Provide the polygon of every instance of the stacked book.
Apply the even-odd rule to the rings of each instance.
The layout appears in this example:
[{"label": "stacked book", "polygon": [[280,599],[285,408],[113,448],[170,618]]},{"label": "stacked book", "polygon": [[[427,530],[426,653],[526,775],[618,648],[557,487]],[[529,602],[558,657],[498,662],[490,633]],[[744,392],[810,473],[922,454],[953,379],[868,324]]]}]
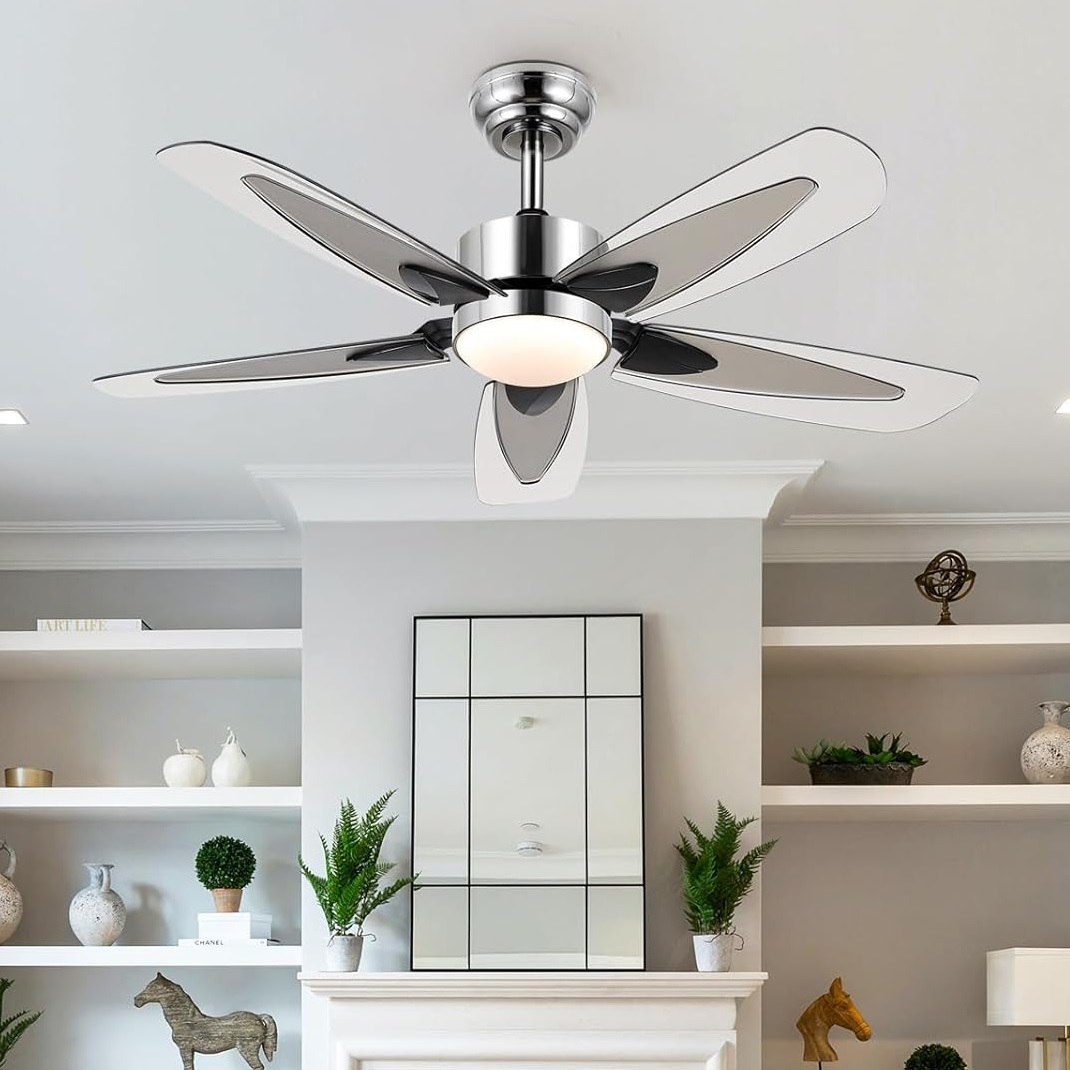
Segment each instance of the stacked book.
[{"label": "stacked book", "polygon": [[198,913],[198,936],[194,939],[179,939],[178,946],[265,946],[279,942],[271,937],[272,915],[244,912],[228,913]]}]

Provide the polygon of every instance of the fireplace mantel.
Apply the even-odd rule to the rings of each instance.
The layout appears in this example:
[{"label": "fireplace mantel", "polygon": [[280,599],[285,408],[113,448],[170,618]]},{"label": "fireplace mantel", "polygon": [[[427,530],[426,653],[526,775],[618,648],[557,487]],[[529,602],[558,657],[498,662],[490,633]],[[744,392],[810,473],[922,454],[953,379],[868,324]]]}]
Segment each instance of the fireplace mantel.
[{"label": "fireplace mantel", "polygon": [[305,974],[300,978],[307,989],[330,1000],[330,1066],[321,1070],[435,1070],[436,1065],[449,1063],[449,1070],[486,1070],[488,1063],[522,1069],[533,1064],[570,1070],[597,1070],[610,1060],[617,1066],[647,1070],[672,1064],[682,1070],[735,1070],[737,1001],[757,991],[767,977],[765,973],[551,972],[421,972],[366,974]]}]

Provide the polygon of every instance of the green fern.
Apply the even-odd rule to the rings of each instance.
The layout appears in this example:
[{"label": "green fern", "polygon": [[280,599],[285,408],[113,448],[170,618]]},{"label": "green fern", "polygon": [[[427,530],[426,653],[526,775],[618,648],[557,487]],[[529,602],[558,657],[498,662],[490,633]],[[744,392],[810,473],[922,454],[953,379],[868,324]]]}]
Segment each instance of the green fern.
[{"label": "green fern", "polygon": [[397,816],[384,817],[384,812],[394,792],[389,791],[374,802],[364,815],[360,816],[350,799],[343,800],[330,845],[323,835],[319,837],[324,857],[325,875],[315,874],[299,855],[299,864],[317,899],[331,935],[362,934],[366,918],[416,879],[417,875],[396,880],[384,887],[380,883],[395,867],[395,863],[379,861],[379,857],[386,835]]},{"label": "green fern", "polygon": [[21,1011],[5,1018],[3,1012],[3,1002],[5,994],[15,984],[12,980],[5,978],[0,978],[0,1066],[3,1066],[10,1052],[27,1031],[41,1016],[42,1012],[31,1013],[27,1011]]},{"label": "green fern", "polygon": [[703,934],[732,932],[735,912],[751,888],[762,862],[776,844],[775,840],[764,842],[738,857],[742,847],[742,834],[756,819],[752,817],[737,819],[719,800],[713,835],[708,837],[691,819],[684,819],[693,841],[683,834],[675,847],[683,862],[682,891],[685,904],[685,915],[692,932]]}]

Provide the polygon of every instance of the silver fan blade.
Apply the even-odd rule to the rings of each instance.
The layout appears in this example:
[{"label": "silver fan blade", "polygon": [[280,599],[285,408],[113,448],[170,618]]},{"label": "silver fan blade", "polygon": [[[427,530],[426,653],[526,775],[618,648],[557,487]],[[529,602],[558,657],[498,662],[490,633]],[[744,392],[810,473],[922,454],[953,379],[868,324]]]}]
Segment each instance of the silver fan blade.
[{"label": "silver fan blade", "polygon": [[169,168],[220,201],[269,230],[321,258],[425,304],[450,304],[480,299],[503,291],[448,257],[337,194],[284,167],[243,151],[211,142],[187,142],[165,147],[157,155]]},{"label": "silver fan blade", "polygon": [[588,410],[585,384],[581,378],[563,384],[542,388],[521,388],[493,382],[484,387],[477,421],[475,443],[475,478],[479,499],[487,505],[520,504],[551,501],[569,497],[577,486],[585,458],[588,427]]},{"label": "silver fan blade", "polygon": [[649,320],[736,286],[813,249],[868,218],[880,204],[886,188],[884,167],[873,151],[852,136],[830,129],[819,128],[805,131],[758,154],[686,192],[612,236],[561,271],[554,281],[582,286],[584,275],[633,264],[653,264],[659,273],[653,287],[630,312],[632,319]]},{"label": "silver fan blade", "polygon": [[615,345],[625,352],[612,373],[614,379],[671,395],[751,413],[837,427],[886,432],[914,429],[935,421],[966,402],[976,390],[979,381],[972,375],[877,357],[806,345],[664,325],[635,327],[625,324],[615,337]]},{"label": "silver fan blade", "polygon": [[449,358],[443,350],[449,343],[450,319],[429,322],[414,334],[375,341],[152,369],[98,378],[94,382],[99,389],[114,396],[137,397],[213,393],[273,387],[446,363]]}]

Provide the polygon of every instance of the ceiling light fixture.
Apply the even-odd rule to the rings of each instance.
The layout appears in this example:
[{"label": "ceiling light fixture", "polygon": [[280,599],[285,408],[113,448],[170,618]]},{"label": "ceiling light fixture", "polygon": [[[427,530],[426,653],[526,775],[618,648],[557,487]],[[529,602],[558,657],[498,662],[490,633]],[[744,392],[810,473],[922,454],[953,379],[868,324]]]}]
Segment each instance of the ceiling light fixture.
[{"label": "ceiling light fixture", "polygon": [[1056,410],[1056,413],[1062,415],[1070,415],[1070,398],[1068,398],[1060,404]]},{"label": "ceiling light fixture", "polygon": [[27,425],[28,421],[21,411],[17,409],[0,409],[0,425],[17,426]]}]

